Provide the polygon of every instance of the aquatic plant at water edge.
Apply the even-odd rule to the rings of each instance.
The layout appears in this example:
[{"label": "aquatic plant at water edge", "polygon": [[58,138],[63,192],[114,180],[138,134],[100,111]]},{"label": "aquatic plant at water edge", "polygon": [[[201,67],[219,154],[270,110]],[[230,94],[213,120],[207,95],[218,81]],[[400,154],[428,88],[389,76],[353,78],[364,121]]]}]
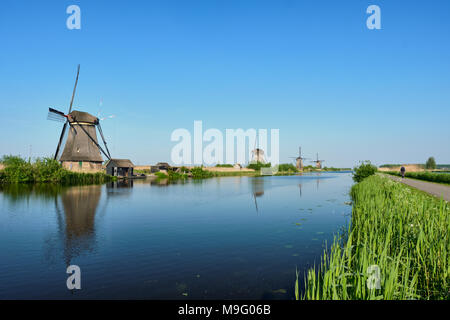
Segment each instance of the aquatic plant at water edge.
[{"label": "aquatic plant at water edge", "polygon": [[178,172],[172,170],[168,170],[168,178],[171,180],[184,179],[188,178],[188,175],[186,173]]},{"label": "aquatic plant at water edge", "polygon": [[[450,299],[449,288],[450,282],[450,207],[448,203],[381,176],[373,175],[352,187],[353,206],[351,223],[346,240],[336,237],[330,249],[325,251],[319,266],[309,270],[305,277],[305,291],[296,293],[303,299]],[[379,270],[379,287],[368,286],[373,275],[371,270]]]},{"label": "aquatic plant at water edge", "polygon": [[92,173],[83,173],[70,171],[63,168],[62,167],[59,162],[50,158],[37,158],[34,163],[25,160],[17,156],[4,156],[1,162],[5,165],[4,169],[0,171],[0,182],[5,183],[45,183],[50,182],[68,184],[80,184],[103,183],[117,179],[102,172]]},{"label": "aquatic plant at water edge", "polygon": [[212,172],[204,170],[203,169],[202,167],[195,167],[190,170],[192,178],[196,179],[200,179],[214,177],[214,175]]}]

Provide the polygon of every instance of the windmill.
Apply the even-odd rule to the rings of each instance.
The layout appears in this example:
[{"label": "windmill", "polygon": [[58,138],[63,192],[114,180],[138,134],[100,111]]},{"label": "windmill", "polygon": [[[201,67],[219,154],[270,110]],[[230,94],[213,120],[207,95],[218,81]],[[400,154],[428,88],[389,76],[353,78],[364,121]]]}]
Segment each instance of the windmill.
[{"label": "windmill", "polygon": [[251,185],[252,193],[254,200],[256,212],[258,213],[259,210],[257,202],[257,197],[262,197],[264,194],[264,180],[262,179],[255,178],[251,180]]},{"label": "windmill", "polygon": [[[252,149],[252,163],[265,163],[264,152],[263,150],[259,148],[259,142],[258,137],[257,135],[255,142],[255,147],[253,151]],[[258,141],[258,146],[257,144]]]},{"label": "windmill", "polygon": [[322,167],[322,162],[326,161],[324,160],[319,160],[318,153],[316,154],[317,156],[316,160],[314,160],[310,161],[316,163],[316,167],[317,169],[321,169]]},{"label": "windmill", "polygon": [[[103,160],[100,151],[104,154],[107,159],[111,158],[98,118],[86,112],[78,111],[72,111],[72,107],[77,85],[79,75],[80,65],[78,65],[77,75],[68,112],[67,114],[53,108],[49,108],[48,117],[49,120],[64,122],[54,157],[55,161],[58,159],[60,148],[66,132],[67,126],[70,127],[67,139],[63,151],[59,160],[62,164],[64,168],[75,171],[98,171],[102,170],[102,164]],[[106,150],[106,153],[97,141],[96,127],[99,132]]]},{"label": "windmill", "polygon": [[295,159],[296,159],[296,164],[297,170],[298,168],[301,172],[302,171],[304,166],[303,165],[303,160],[306,160],[310,158],[306,158],[302,157],[301,151],[301,147],[299,147],[299,156],[297,157],[289,157]]}]

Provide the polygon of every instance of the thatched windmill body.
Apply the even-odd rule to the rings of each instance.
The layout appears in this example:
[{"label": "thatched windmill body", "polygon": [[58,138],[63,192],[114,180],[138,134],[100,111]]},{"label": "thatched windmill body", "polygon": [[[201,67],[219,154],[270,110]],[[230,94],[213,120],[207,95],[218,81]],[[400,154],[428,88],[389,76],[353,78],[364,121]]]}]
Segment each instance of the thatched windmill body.
[{"label": "thatched windmill body", "polygon": [[314,160],[310,161],[316,163],[316,167],[317,169],[321,169],[322,167],[322,163],[326,160],[319,160],[318,153],[316,154],[317,156],[316,160]]},{"label": "thatched windmill body", "polygon": [[296,159],[296,164],[297,170],[298,168],[301,172],[302,171],[304,166],[303,161],[304,160],[310,159],[308,158],[302,157],[301,151],[301,147],[299,147],[299,156],[297,157],[289,157],[295,159]]},{"label": "thatched windmill body", "polygon": [[259,148],[255,148],[252,152],[253,156],[252,157],[252,162],[257,163],[265,163],[264,151],[263,150]]},{"label": "thatched windmill body", "polygon": [[[68,113],[66,114],[53,108],[49,108],[48,119],[50,120],[64,122],[59,141],[55,152],[54,159],[57,160],[58,158],[62,142],[66,133],[67,126],[70,127],[67,139],[63,151],[59,160],[62,164],[64,168],[74,171],[92,172],[101,171],[103,159],[100,152],[104,154],[107,159],[111,159],[109,151],[101,129],[100,122],[98,118],[86,112],[78,111],[72,111],[72,107],[77,85],[80,67],[78,66],[77,75]],[[106,153],[98,142],[96,131],[97,128],[99,132],[106,150]]]}]

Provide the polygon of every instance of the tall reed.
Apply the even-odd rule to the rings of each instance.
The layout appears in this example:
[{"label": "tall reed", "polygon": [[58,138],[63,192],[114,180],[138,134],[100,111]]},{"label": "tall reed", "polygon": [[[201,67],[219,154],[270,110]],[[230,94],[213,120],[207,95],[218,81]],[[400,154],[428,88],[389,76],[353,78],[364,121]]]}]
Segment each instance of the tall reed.
[{"label": "tall reed", "polygon": [[[299,292],[298,275],[296,282],[296,296],[300,299],[426,299],[450,299],[449,285],[450,269],[450,207],[448,203],[378,175],[374,175],[353,186],[351,190],[353,201],[352,219],[347,235],[344,239],[336,237],[330,249],[325,251],[319,266],[309,270],[305,276],[305,292]],[[379,273],[379,290],[373,281],[377,278],[377,269]]]},{"label": "tall reed", "polygon": [[102,172],[91,173],[75,172],[64,169],[58,161],[49,158],[37,159],[32,163],[17,156],[6,156],[2,158],[5,168],[0,171],[0,183],[58,183],[70,185],[73,184],[98,184],[116,180],[116,177],[113,177]]}]

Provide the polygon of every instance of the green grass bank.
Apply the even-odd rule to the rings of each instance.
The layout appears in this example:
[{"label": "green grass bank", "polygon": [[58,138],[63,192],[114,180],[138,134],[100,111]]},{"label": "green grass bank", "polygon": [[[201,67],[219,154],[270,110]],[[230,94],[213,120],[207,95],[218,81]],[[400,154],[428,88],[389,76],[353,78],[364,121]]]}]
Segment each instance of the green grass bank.
[{"label": "green grass bank", "polygon": [[[450,174],[446,173],[424,172],[406,172],[404,177],[420,180],[444,184],[449,184],[450,186]],[[388,174],[397,176],[401,176],[400,172],[390,171],[386,172],[383,172]]]},{"label": "green grass bank", "polygon": [[325,251],[320,265],[308,271],[303,282],[305,289],[300,292],[299,274],[295,283],[297,299],[319,300],[340,299],[347,300],[364,299],[450,299],[449,287],[450,273],[450,207],[448,203],[378,175],[372,175],[352,187],[351,194],[353,201],[352,218],[348,233],[340,237],[336,237],[330,249]]}]

